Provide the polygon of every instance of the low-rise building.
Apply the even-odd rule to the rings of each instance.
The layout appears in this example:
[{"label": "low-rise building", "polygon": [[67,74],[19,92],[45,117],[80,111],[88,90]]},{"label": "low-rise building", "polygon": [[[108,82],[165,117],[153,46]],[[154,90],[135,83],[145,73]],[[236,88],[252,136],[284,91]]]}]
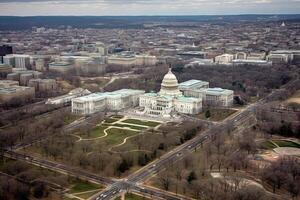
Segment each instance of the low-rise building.
[{"label": "low-rise building", "polygon": [[0,80],[0,88],[5,88],[15,86],[19,86],[19,82],[18,81],[6,80]]},{"label": "low-rise building", "polygon": [[234,92],[231,90],[224,89],[220,88],[209,88],[203,90],[203,96],[204,104],[207,106],[216,106],[225,107],[229,107],[233,105],[233,98]]},{"label": "low-rise building", "polygon": [[75,67],[71,64],[67,62],[51,62],[53,63],[49,63],[49,71],[63,73],[65,73],[69,71]]},{"label": "low-rise building", "polygon": [[123,53],[111,55],[107,59],[107,64],[112,65],[131,66],[147,65],[149,66],[156,65],[158,61],[156,57],[155,56],[145,55],[136,55],[132,52],[121,52]]},{"label": "low-rise building", "polygon": [[83,96],[90,94],[92,93],[89,90],[81,88],[77,88],[72,90],[68,93],[68,94],[52,98],[49,98],[46,103],[47,104],[55,104],[53,105],[62,104],[66,104],[70,103],[72,99]]},{"label": "low-rise building", "polygon": [[179,88],[183,93],[185,96],[190,97],[199,98],[203,99],[203,105],[208,106],[213,106],[228,107],[232,106],[233,102],[233,96],[234,92],[231,90],[224,89],[220,88],[209,88],[209,83],[207,82],[202,81],[198,80],[191,80],[179,84]]},{"label": "low-rise building", "polygon": [[133,107],[137,106],[139,102],[139,96],[145,93],[145,91],[141,90],[123,89],[122,90],[118,90],[113,92],[95,93],[89,95],[76,98],[72,99],[72,112],[76,114],[85,115],[90,114],[101,111],[118,111],[126,108]]},{"label": "low-rise building", "polygon": [[13,99],[14,100],[25,102],[30,100],[34,98],[35,96],[35,91],[33,87],[15,86],[11,86],[9,87],[0,87],[0,102],[1,104],[8,103],[12,103]]},{"label": "low-rise building", "polygon": [[35,91],[38,92],[46,92],[53,91],[57,89],[57,85],[56,80],[52,79],[31,79],[30,81],[29,79],[29,84],[27,84],[31,87],[35,88]]},{"label": "low-rise building", "polygon": [[232,64],[237,66],[242,65],[254,65],[267,66],[271,66],[272,64],[272,62],[271,61],[263,60],[247,60],[235,59],[237,60],[233,60],[232,63]]},{"label": "low-rise building", "polygon": [[222,55],[216,56],[215,59],[215,63],[220,64],[230,64],[234,58],[234,55],[230,54],[224,54]]},{"label": "low-rise building", "polygon": [[267,60],[271,62],[276,64],[281,63],[290,63],[288,62],[292,59],[290,59],[290,55],[286,54],[270,54],[269,56],[268,54]]},{"label": "low-rise building", "polygon": [[0,77],[4,78],[5,77],[10,73],[12,72],[12,67],[9,65],[0,63]]}]

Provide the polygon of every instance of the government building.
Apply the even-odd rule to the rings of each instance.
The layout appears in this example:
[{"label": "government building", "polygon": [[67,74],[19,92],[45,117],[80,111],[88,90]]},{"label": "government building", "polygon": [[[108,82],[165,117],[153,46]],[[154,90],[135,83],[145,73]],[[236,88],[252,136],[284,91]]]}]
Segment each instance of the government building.
[{"label": "government building", "polygon": [[184,96],[182,92],[179,89],[179,85],[176,76],[172,73],[170,68],[168,73],[164,76],[159,93],[147,93],[140,96],[139,103],[140,107],[144,108],[144,114],[153,115],[158,115],[164,117],[169,117],[177,113],[192,114],[196,114],[202,112],[202,97],[197,98]]},{"label": "government building", "polygon": [[118,111],[129,108],[139,107],[135,112],[144,115],[164,117],[172,117],[179,113],[184,114],[189,114],[193,115],[201,112],[203,106],[228,107],[233,104],[233,91],[220,88],[209,88],[209,83],[201,80],[190,80],[179,84],[177,79],[170,69],[164,77],[162,82],[160,91],[157,93],[153,92],[149,93],[145,93],[145,91],[141,90],[126,89],[118,90],[113,92],[95,93],[75,98],[72,99],[72,112],[76,114],[85,115],[101,111]]},{"label": "government building", "polygon": [[141,90],[123,89],[122,90],[118,90],[113,92],[95,93],[89,94],[89,95],[76,98],[72,99],[72,110],[73,114],[86,115],[101,111],[118,111],[127,108],[134,107],[138,106],[139,100],[139,96],[145,93],[145,91]]}]

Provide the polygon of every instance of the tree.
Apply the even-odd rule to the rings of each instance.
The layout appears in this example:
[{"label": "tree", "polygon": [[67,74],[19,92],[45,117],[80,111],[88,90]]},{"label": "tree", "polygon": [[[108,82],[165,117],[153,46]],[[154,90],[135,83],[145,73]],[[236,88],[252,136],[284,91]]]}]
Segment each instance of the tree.
[{"label": "tree", "polygon": [[168,191],[170,186],[171,182],[170,176],[168,172],[163,172],[159,173],[159,179],[160,183],[164,190]]},{"label": "tree", "polygon": [[212,117],[211,116],[210,110],[207,110],[205,113],[205,117],[208,118]]},{"label": "tree", "polygon": [[248,186],[241,188],[242,189],[236,191],[233,196],[233,199],[236,200],[264,200],[266,199],[266,195],[265,195],[264,191],[256,186]]},{"label": "tree", "polygon": [[191,183],[191,182],[197,179],[197,177],[194,171],[191,171],[188,176],[187,179],[187,181],[190,185]]},{"label": "tree", "polygon": [[37,198],[41,198],[47,196],[48,194],[47,188],[45,184],[43,182],[39,182],[35,184],[33,188],[33,196]]},{"label": "tree", "polygon": [[123,158],[121,163],[119,164],[118,169],[119,172],[123,173],[129,169],[129,165],[126,159]]}]

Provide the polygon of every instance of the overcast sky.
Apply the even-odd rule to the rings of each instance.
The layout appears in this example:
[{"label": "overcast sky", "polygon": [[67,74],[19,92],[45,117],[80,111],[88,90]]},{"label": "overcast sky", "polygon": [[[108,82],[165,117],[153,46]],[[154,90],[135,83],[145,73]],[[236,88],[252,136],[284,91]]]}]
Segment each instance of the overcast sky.
[{"label": "overcast sky", "polygon": [[91,15],[100,16],[107,15],[111,16],[128,15],[212,15],[216,14],[220,15],[227,14],[300,14],[300,0],[0,0],[0,15],[32,16],[41,15]]}]

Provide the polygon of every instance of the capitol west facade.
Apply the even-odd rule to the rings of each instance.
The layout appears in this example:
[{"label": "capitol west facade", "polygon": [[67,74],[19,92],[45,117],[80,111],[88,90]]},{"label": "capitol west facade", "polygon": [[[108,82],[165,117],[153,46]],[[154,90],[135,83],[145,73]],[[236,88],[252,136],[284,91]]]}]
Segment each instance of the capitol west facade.
[{"label": "capitol west facade", "polygon": [[187,97],[183,95],[183,94],[179,89],[179,85],[176,77],[169,68],[169,72],[165,75],[161,85],[161,90],[157,93],[147,93],[140,96],[139,102],[139,106],[144,108],[144,114],[153,115],[158,115],[166,117],[176,113],[192,114],[196,114],[202,112],[202,98]]},{"label": "capitol west facade", "polygon": [[140,114],[164,117],[170,117],[176,115],[177,113],[188,114],[197,114],[201,112],[203,105],[207,106],[226,107],[232,106],[233,102],[233,91],[220,88],[209,88],[209,83],[204,81],[196,80],[190,80],[179,84],[177,79],[170,69],[166,75],[165,75],[161,84],[161,90],[157,93],[152,92],[150,93],[144,93],[146,92],[141,90],[125,89],[119,90],[112,92],[96,93],[72,99],[72,112],[76,114],[86,115],[101,111],[118,111],[124,109],[137,107],[141,108],[135,111]]}]

